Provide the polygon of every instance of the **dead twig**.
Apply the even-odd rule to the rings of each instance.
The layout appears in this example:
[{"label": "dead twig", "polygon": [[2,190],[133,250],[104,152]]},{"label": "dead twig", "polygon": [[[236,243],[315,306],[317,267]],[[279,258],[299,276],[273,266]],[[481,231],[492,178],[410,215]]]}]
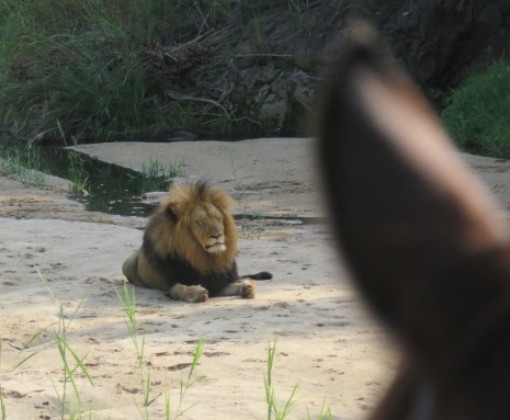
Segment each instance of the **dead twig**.
[{"label": "dead twig", "polygon": [[229,119],[232,119],[227,109],[223,105],[216,101],[208,98],[198,97],[192,95],[182,94],[178,92],[169,90],[165,91],[165,95],[176,101],[193,101],[207,103],[215,106],[221,109]]},{"label": "dead twig", "polygon": [[232,56],[233,58],[237,58],[256,57],[262,57],[281,58],[293,58],[293,55],[285,54],[268,54],[257,53],[253,54],[237,54]]}]

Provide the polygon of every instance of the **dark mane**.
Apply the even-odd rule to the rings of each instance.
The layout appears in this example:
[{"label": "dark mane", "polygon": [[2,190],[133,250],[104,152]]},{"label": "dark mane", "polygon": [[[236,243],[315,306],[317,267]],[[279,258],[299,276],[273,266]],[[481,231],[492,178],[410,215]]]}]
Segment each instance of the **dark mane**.
[{"label": "dark mane", "polygon": [[164,279],[168,289],[169,289],[178,282],[185,285],[201,285],[209,290],[209,296],[214,297],[229,284],[238,280],[237,264],[234,260],[230,267],[224,271],[205,274],[198,271],[187,262],[177,255],[170,254],[162,258],[154,249],[150,241],[144,241],[142,247],[149,263]]}]

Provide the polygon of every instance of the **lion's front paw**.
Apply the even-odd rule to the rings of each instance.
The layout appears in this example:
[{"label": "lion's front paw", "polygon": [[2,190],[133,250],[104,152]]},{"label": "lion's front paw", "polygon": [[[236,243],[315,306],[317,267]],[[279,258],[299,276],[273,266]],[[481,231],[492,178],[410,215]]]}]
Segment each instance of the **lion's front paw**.
[{"label": "lion's front paw", "polygon": [[253,281],[249,280],[243,280],[240,294],[241,298],[249,299],[253,299],[255,297],[256,289],[256,285]]},{"label": "lion's front paw", "polygon": [[191,303],[198,303],[205,302],[208,298],[208,290],[200,285],[187,286],[182,300]]}]

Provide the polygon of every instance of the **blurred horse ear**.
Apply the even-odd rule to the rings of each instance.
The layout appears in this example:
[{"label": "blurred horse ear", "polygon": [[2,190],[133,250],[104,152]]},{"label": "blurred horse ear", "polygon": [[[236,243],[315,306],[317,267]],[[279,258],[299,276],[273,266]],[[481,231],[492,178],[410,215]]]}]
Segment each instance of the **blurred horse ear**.
[{"label": "blurred horse ear", "polygon": [[[427,320],[434,319],[445,323],[444,331],[449,330],[451,318],[466,316],[461,313],[448,314],[448,304],[438,309],[431,290],[441,293],[441,282],[450,280],[445,278],[446,272],[453,278],[468,265],[485,266],[477,257],[507,246],[509,235],[500,210],[486,189],[470,172],[454,148],[433,111],[370,28],[361,25],[352,28],[346,38],[337,63],[333,66],[322,92],[319,126],[319,153],[332,221],[344,253],[358,284],[374,309],[399,336],[424,352],[434,347],[443,338],[432,335]],[[460,306],[466,308],[478,293],[474,291]],[[424,358],[440,357],[438,348]],[[452,285],[447,291],[456,293]]]},{"label": "blurred horse ear", "polygon": [[499,210],[485,189],[468,170],[452,146],[434,113],[371,30],[363,26],[353,28],[342,50],[342,55],[329,76],[330,82],[323,88],[323,105],[320,123],[320,156],[332,217],[344,250],[355,273],[363,281],[378,281],[369,287],[378,293],[394,296],[394,289],[441,260],[457,259],[464,255],[492,248],[508,239],[507,229],[499,217]]}]

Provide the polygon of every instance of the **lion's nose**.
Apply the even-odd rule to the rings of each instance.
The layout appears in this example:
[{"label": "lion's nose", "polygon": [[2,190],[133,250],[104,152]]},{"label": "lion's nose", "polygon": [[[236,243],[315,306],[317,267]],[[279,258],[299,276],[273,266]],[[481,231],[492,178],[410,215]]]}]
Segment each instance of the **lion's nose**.
[{"label": "lion's nose", "polygon": [[214,234],[210,234],[210,237],[215,239],[219,239],[221,236],[221,234],[220,233],[216,233]]}]

